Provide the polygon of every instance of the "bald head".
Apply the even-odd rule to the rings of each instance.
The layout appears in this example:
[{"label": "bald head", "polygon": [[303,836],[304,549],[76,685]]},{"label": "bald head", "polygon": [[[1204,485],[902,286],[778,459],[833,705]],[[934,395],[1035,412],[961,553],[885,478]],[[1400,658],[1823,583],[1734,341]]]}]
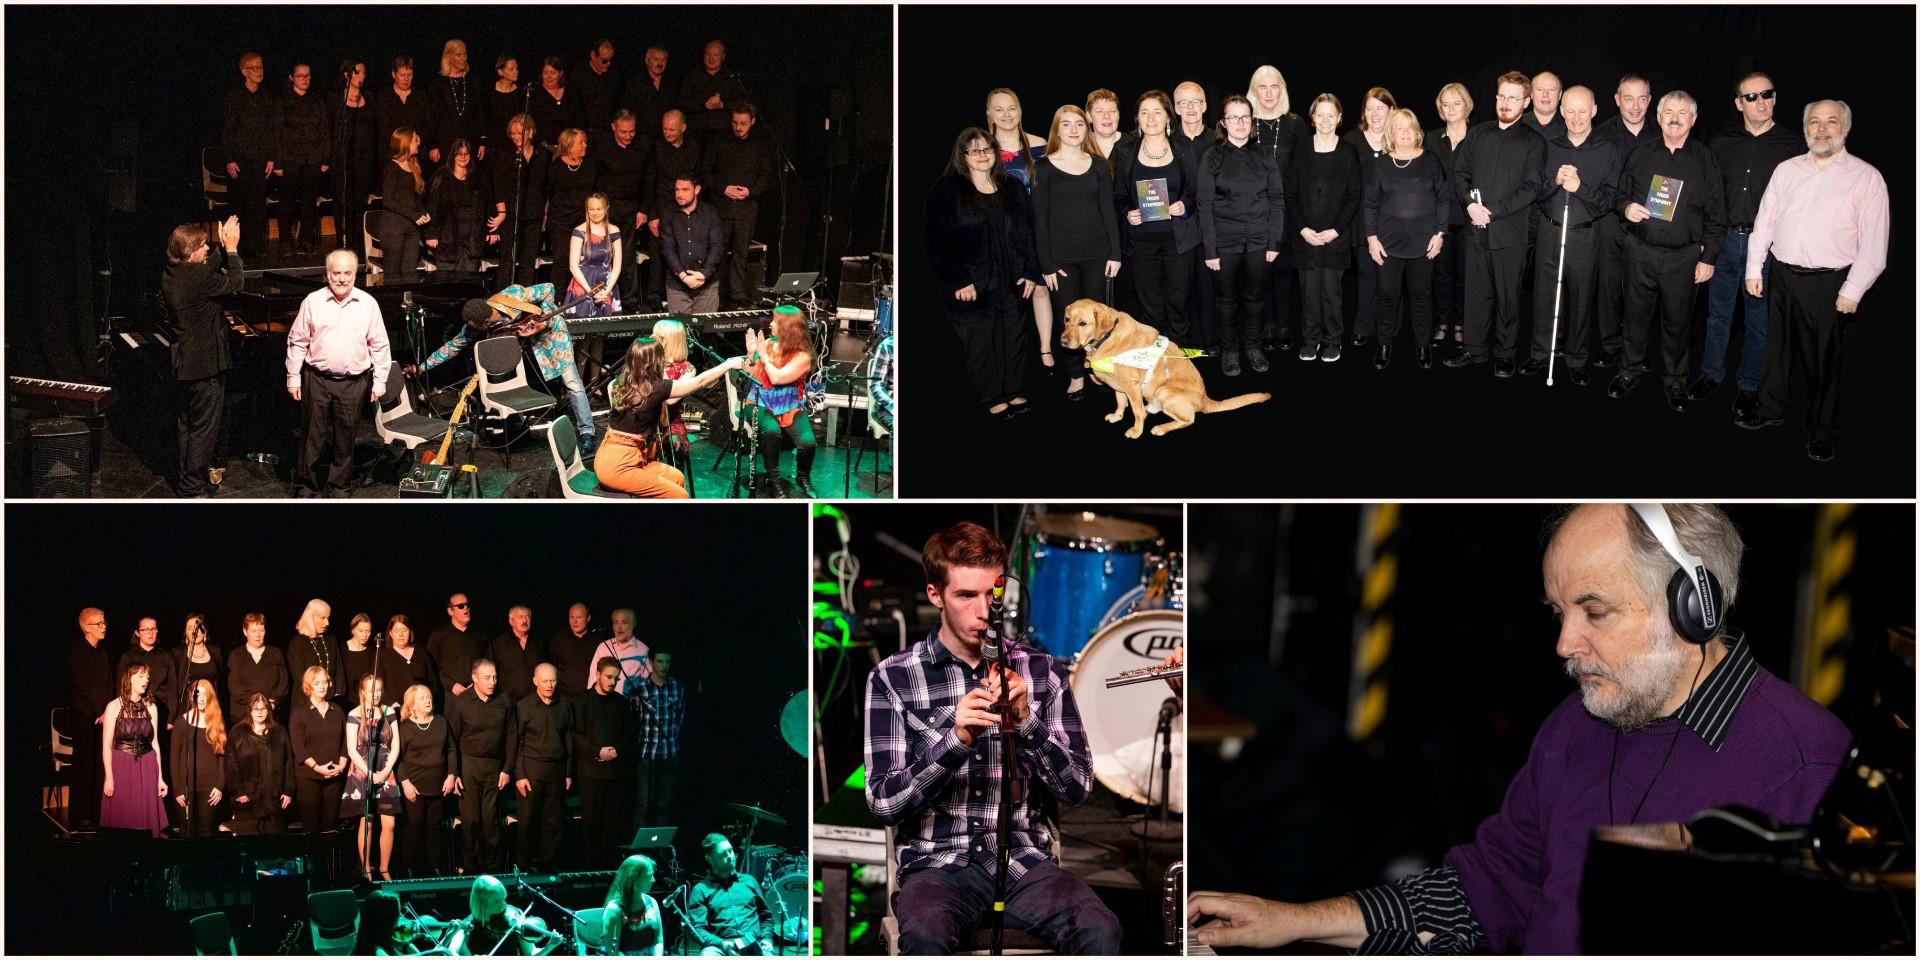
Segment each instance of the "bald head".
[{"label": "bald head", "polygon": [[534,669],[533,680],[536,691],[543,701],[549,701],[553,697],[557,682],[557,670],[551,663],[541,663]]},{"label": "bald head", "polygon": [[1562,94],[1561,82],[1557,75],[1549,71],[1543,71],[1532,77],[1530,91],[1534,109],[1537,115],[1551,117],[1559,107]]},{"label": "bald head", "polygon": [[1577,85],[1566,90],[1561,102],[1561,112],[1567,127],[1569,136],[1577,139],[1585,137],[1591,130],[1596,107],[1594,94],[1590,89],[1584,86]]},{"label": "bald head", "polygon": [[586,605],[582,603],[575,603],[568,609],[568,621],[569,627],[576,637],[585,637],[591,621],[590,613]]}]

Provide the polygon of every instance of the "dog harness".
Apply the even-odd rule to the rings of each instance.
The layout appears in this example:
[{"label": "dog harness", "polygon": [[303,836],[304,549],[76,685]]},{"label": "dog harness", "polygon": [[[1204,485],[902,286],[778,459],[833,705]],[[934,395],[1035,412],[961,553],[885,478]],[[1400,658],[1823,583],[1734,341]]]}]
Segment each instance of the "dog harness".
[{"label": "dog harness", "polygon": [[[1093,359],[1089,361],[1089,367],[1097,373],[1114,374],[1120,365],[1141,370],[1140,384],[1144,385],[1149,382],[1156,368],[1161,369],[1163,379],[1170,378],[1171,374],[1161,363],[1169,344],[1168,338],[1162,334],[1150,346],[1129,350],[1111,357]],[[1192,348],[1176,348],[1175,356],[1186,359],[1203,355],[1204,351]]]}]

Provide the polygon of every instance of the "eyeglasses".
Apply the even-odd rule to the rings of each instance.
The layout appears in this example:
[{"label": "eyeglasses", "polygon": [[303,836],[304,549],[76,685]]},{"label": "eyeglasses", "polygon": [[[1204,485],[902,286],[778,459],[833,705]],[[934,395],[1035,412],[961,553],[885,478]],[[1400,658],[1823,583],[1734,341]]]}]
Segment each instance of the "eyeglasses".
[{"label": "eyeglasses", "polygon": [[1776,90],[1770,88],[1766,90],[1741,94],[1737,95],[1737,98],[1749,103],[1753,103],[1761,99],[1769,100],[1774,99]]},{"label": "eyeglasses", "polygon": [[1175,105],[1177,109],[1184,109],[1191,106],[1199,106],[1204,104],[1205,100],[1195,99],[1176,100]]},{"label": "eyeglasses", "polygon": [[1496,95],[1495,100],[1502,103],[1518,103],[1522,102],[1527,98],[1524,96],[1514,96]]},{"label": "eyeglasses", "polygon": [[965,150],[965,155],[971,157],[990,156],[995,152],[994,148],[978,148]]},{"label": "eyeglasses", "polygon": [[455,609],[467,609],[470,603],[464,602],[454,604],[450,604],[450,608]]},{"label": "eyeglasses", "polygon": [[296,73],[291,75],[291,79],[310,79],[312,74],[300,74]]},{"label": "eyeglasses", "polygon": [[1224,121],[1230,123],[1241,123],[1250,122],[1251,118],[1250,115],[1241,115],[1239,116],[1229,116],[1223,117]]}]

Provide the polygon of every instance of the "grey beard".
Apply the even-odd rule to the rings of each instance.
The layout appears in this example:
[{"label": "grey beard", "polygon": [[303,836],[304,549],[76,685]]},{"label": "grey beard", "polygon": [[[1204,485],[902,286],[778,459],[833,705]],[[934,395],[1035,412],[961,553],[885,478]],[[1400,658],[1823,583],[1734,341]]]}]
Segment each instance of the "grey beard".
[{"label": "grey beard", "polygon": [[[1655,634],[1650,651],[1625,665],[1620,675],[1593,665],[1585,670],[1614,682],[1618,690],[1610,696],[1602,696],[1593,687],[1581,686],[1582,704],[1589,714],[1625,732],[1641,729],[1661,717],[1664,706],[1671,696],[1684,669],[1686,652],[1668,627]],[[1569,676],[1576,676],[1577,661],[1569,659],[1564,667]]]}]

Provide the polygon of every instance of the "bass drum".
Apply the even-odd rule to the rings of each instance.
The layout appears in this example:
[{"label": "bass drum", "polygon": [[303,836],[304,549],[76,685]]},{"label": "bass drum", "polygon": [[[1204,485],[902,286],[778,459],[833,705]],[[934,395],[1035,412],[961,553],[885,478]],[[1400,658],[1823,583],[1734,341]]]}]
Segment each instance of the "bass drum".
[{"label": "bass drum", "polygon": [[781,906],[772,906],[778,923],[774,936],[790,944],[805,944],[810,940],[811,930],[809,918],[810,902],[810,885],[808,868],[803,858],[787,864],[769,885],[769,899],[778,901]]},{"label": "bass drum", "polygon": [[[1154,610],[1129,615],[1100,630],[1074,661],[1070,683],[1087,734],[1095,779],[1116,794],[1144,805],[1156,804],[1163,791],[1153,742],[1159,710],[1172,691],[1160,683],[1136,683],[1108,689],[1104,681],[1128,670],[1157,665],[1184,642],[1184,612],[1176,610]],[[1184,764],[1180,720],[1175,720],[1171,810],[1183,813]],[[1151,777],[1152,797],[1146,791]]]},{"label": "bass drum", "polygon": [[1051,655],[1064,659],[1079,654],[1100,626],[1102,616],[1122,595],[1141,585],[1148,553],[1158,548],[1161,538],[1154,526],[1088,512],[1041,516],[1034,522],[1037,530],[1031,546],[1032,574],[1029,583],[1024,585],[1029,627],[1034,643]]}]

